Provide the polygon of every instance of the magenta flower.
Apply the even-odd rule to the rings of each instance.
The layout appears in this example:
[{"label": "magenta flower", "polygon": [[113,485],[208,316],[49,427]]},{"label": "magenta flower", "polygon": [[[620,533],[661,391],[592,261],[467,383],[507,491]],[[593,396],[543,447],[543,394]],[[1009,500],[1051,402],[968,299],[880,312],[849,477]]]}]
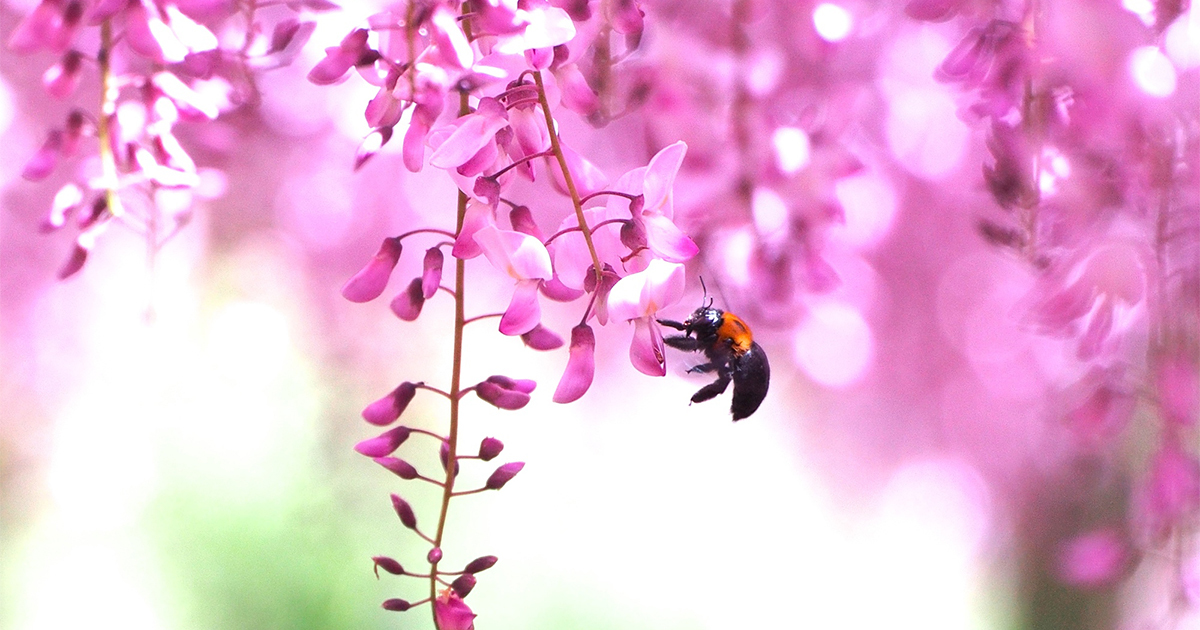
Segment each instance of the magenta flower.
[{"label": "magenta flower", "polygon": [[699,250],[698,246],[673,223],[673,185],[687,149],[686,143],[677,142],[662,149],[652,158],[647,166],[631,170],[621,177],[614,185],[614,189],[644,197],[641,206],[636,203],[630,204],[620,197],[612,197],[608,203],[610,210],[624,210],[623,206],[632,206],[627,209],[632,213],[634,240],[644,245],[654,256],[670,262],[684,262],[695,256]]},{"label": "magenta flower", "polygon": [[567,366],[552,398],[555,403],[569,403],[578,399],[589,389],[594,377],[595,363],[594,353],[595,345],[595,334],[591,327],[586,324],[581,324],[572,329],[571,341]]},{"label": "magenta flower", "polygon": [[60,62],[47,69],[42,78],[43,84],[47,93],[58,99],[66,99],[74,92],[78,85],[80,79],[83,55],[76,50],[70,50],[65,53]]},{"label": "magenta flower", "polygon": [[307,77],[310,82],[319,85],[328,85],[340,82],[345,76],[351,67],[372,64],[378,57],[378,53],[368,45],[368,38],[369,32],[365,29],[356,29],[347,35],[338,46],[325,49],[326,56],[315,66],[310,71]]},{"label": "magenta flower", "polygon": [[470,177],[481,173],[494,163],[499,154],[495,138],[497,132],[509,125],[506,109],[493,98],[485,98],[480,100],[475,112],[461,117],[446,126],[433,129],[428,136],[428,143],[435,148],[429,157],[429,163],[433,166],[446,169],[457,169],[460,174]]},{"label": "magenta flower", "polygon": [[628,275],[617,282],[608,295],[608,313],[613,319],[635,322],[635,329],[630,351],[630,358],[635,368],[647,375],[662,376],[666,373],[662,331],[655,320],[658,311],[679,301],[683,295],[685,282],[683,265],[653,259],[644,271]]},{"label": "magenta flower", "polygon": [[1111,528],[1104,528],[1086,533],[1073,538],[1064,543],[1058,552],[1058,574],[1063,581],[1072,585],[1088,588],[1102,587],[1112,583],[1121,577],[1131,560],[1128,542],[1121,533]]},{"label": "magenta flower", "polygon": [[451,589],[447,589],[438,597],[432,601],[436,625],[441,630],[474,630],[473,620],[476,616],[457,593]]},{"label": "magenta flower", "polygon": [[370,404],[363,410],[362,415],[367,422],[379,426],[385,426],[397,420],[414,397],[418,383],[404,382],[386,396]]},{"label": "magenta flower", "polygon": [[517,281],[512,299],[500,322],[500,332],[507,335],[520,335],[534,329],[540,321],[540,306],[538,302],[538,288],[541,282],[552,277],[551,259],[544,245],[534,237],[514,231],[501,230],[490,225],[476,231],[474,238],[491,264]]},{"label": "magenta flower", "polygon": [[85,3],[78,0],[43,0],[11,33],[8,42],[9,48],[20,54],[31,53],[43,48],[60,53],[66,51],[74,37],[75,31],[83,16]]},{"label": "magenta flower", "polygon": [[481,229],[488,226],[495,227],[495,215],[493,207],[472,197],[468,202],[462,226],[452,248],[451,253],[454,257],[465,260],[477,257],[483,253],[483,249],[475,240],[475,234]]}]

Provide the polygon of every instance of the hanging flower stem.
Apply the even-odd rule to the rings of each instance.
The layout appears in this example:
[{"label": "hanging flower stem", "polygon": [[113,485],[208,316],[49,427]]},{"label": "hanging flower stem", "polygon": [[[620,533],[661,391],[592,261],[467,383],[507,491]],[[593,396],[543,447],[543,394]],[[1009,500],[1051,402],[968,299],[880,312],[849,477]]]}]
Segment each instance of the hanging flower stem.
[{"label": "hanging flower stem", "polygon": [[543,111],[551,144],[552,150],[560,168],[574,207],[575,214],[589,251],[593,264],[593,273],[598,287],[602,279],[602,267],[592,239],[592,232],[587,226],[583,211],[581,198],[570,172],[557,132],[546,95],[542,76],[540,71],[535,71],[531,73],[538,89],[538,99]]},{"label": "hanging flower stem", "polygon": [[[455,257],[455,314],[451,385],[449,394],[450,414],[448,435],[446,441],[447,449],[445,479],[437,525],[432,544],[435,548],[441,549],[450,500],[454,497],[454,482],[457,469],[457,444],[459,420],[464,327],[466,323],[465,310],[465,260]],[[463,228],[468,201],[467,195],[460,190],[457,199],[457,218],[455,234],[459,234]],[[431,563],[430,578],[430,601],[437,599],[439,558]],[[459,116],[470,114],[467,92],[459,92]],[[436,608],[431,606],[435,628],[440,629],[435,612]]]},{"label": "hanging flower stem", "polygon": [[117,191],[118,183],[118,176],[116,160],[112,150],[111,133],[109,126],[109,118],[115,114],[115,107],[118,90],[112,76],[110,53],[112,45],[112,32],[110,20],[106,19],[101,24],[101,42],[97,57],[99,66],[101,103],[97,126],[97,136],[99,144],[99,154],[105,190],[105,200],[109,213],[115,218],[120,218],[124,213]]}]

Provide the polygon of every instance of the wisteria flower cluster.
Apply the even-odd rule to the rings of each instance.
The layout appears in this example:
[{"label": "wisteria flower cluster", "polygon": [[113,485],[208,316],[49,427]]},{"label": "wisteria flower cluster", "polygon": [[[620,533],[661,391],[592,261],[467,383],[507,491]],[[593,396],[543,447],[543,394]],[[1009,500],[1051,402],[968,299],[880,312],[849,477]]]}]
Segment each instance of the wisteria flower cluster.
[{"label": "wisteria flower cluster", "polygon": [[[999,211],[982,213],[978,226],[985,239],[1026,259],[1039,275],[1021,316],[1031,330],[1070,342],[1081,365],[1082,378],[1068,388],[1064,424],[1076,437],[1082,457],[1118,450],[1140,410],[1154,435],[1152,453],[1135,468],[1142,471],[1124,521],[1086,524],[1073,538],[1062,542],[1058,573],[1067,582],[1084,587],[1112,584],[1133,572],[1136,556],[1155,549],[1178,556],[1194,532],[1200,508],[1200,459],[1196,431],[1200,407],[1200,265],[1196,257],[1200,195],[1200,123],[1194,105],[1177,107],[1196,95],[1176,93],[1176,65],[1167,55],[1173,32],[1187,27],[1180,2],[1149,2],[1136,14],[1117,6],[1080,10],[1079,19],[1091,14],[1098,24],[1124,24],[1132,34],[1110,40],[1118,52],[1074,48],[1050,27],[1046,12],[1078,9],[1034,1],[1019,3],[1019,12],[979,17],[970,3],[915,0],[906,6],[910,17],[938,21],[963,14],[972,24],[938,69],[938,79],[964,88],[960,117],[985,129],[991,162],[982,166],[983,180]],[[1133,85],[1114,89],[1110,78],[1127,62]]]},{"label": "wisteria flower cluster", "polygon": [[[195,161],[176,135],[178,123],[210,121],[236,106],[252,100],[254,72],[290,64],[316,26],[313,21],[301,21],[290,12],[264,22],[253,2],[244,11],[224,2],[139,0],[43,0],[12,32],[7,45],[20,55],[45,51],[60,57],[41,77],[46,93],[60,101],[74,98],[85,73],[97,75],[100,93],[91,97],[90,105],[73,108],[61,127],[50,130],[42,146],[24,167],[23,176],[30,181],[46,180],[62,161],[88,151],[86,140],[94,137],[98,168],[85,162],[84,177],[63,185],[56,194],[42,229],[55,232],[74,219],[78,232],[72,252],[58,274],[63,279],[80,271],[101,234],[115,221],[146,237],[151,256],[190,220],[193,194],[216,194],[212,186],[203,189]],[[319,0],[288,3],[298,9],[327,10],[335,5]],[[217,34],[236,40],[237,48],[222,46]],[[270,37],[262,34],[270,26]]]},{"label": "wisteria flower cluster", "polygon": [[[516,410],[528,404],[536,382],[500,374],[471,385],[460,382],[464,326],[495,316],[502,335],[518,336],[534,350],[552,350],[565,344],[560,336],[541,324],[541,300],[579,303],[579,322],[571,331],[567,367],[551,398],[569,404],[584,395],[594,378],[595,324],[632,322],[631,361],[636,370],[656,377],[667,373],[663,336],[655,314],[680,300],[684,291],[684,262],[696,255],[699,247],[674,223],[673,185],[687,149],[681,141],[661,148],[648,163],[609,182],[601,171],[560,137],[558,117],[569,111],[585,118],[597,116],[599,95],[588,86],[577,62],[590,51],[583,30],[605,33],[590,39],[608,41],[614,31],[633,37],[642,16],[635,3],[612,3],[610,13],[591,13],[586,3],[494,1],[478,2],[412,2],[370,17],[368,27],[352,31],[313,68],[308,78],[319,85],[340,82],[351,69],[380,90],[366,107],[366,119],[373,129],[358,150],[357,166],[372,158],[401,126],[403,163],[409,169],[440,168],[458,185],[457,201],[448,200],[445,224],[419,227],[384,240],[372,260],[342,288],[343,297],[358,303],[382,296],[407,241],[430,235],[437,241],[423,253],[423,272],[392,298],[390,308],[401,320],[416,320],[426,302],[442,292],[454,299],[453,368],[448,389],[407,381],[363,411],[364,419],[377,426],[393,426],[419,390],[447,398],[449,409],[444,435],[399,424],[356,447],[402,479],[440,487],[442,499],[434,529],[420,530],[412,506],[398,494],[391,497],[400,522],[428,544],[428,570],[411,571],[389,557],[376,557],[376,566],[388,572],[428,580],[428,594],[416,601],[395,598],[383,603],[388,610],[404,610],[429,602],[439,630],[471,628],[474,615],[464,601],[476,583],[475,574],[492,566],[497,558],[483,555],[456,572],[443,569],[443,526],[453,497],[502,488],[525,464],[513,461],[495,468],[482,486],[463,490],[456,482],[461,463],[490,461],[501,453],[501,441],[485,438],[476,453],[466,455],[458,437],[462,403],[469,393],[501,409]],[[468,314],[464,280],[471,262],[481,258],[512,283],[511,301],[502,313]],[[442,472],[432,476],[393,454],[414,433],[433,441],[440,453]],[[543,229],[533,218],[532,205],[564,217],[553,231]],[[454,282],[442,284],[448,253],[453,264]],[[538,184],[532,197],[515,184],[521,180]]]}]

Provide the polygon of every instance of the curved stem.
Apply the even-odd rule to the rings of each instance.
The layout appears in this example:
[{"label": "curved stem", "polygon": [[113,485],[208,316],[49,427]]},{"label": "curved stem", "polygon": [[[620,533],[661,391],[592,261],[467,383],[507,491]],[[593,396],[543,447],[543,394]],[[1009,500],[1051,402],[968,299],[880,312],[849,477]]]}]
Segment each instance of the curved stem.
[{"label": "curved stem", "polygon": [[97,122],[97,136],[99,144],[99,154],[104,185],[104,195],[109,213],[114,217],[119,218],[124,215],[124,210],[117,193],[118,183],[117,165],[113,151],[109,118],[115,114],[116,100],[118,90],[113,79],[110,58],[112,42],[112,30],[110,21],[106,19],[101,24],[101,43],[97,58],[99,66],[101,100],[99,118]]},{"label": "curved stem", "polygon": [[587,227],[585,218],[583,214],[582,201],[570,172],[557,132],[546,95],[542,76],[540,71],[533,71],[532,75],[538,88],[538,98],[542,108],[553,152],[561,170],[573,204],[579,226],[583,234],[592,259],[595,278],[598,287],[602,277],[602,267],[593,242],[591,230]]},{"label": "curved stem", "polygon": [[[564,234],[575,231],[583,231],[582,227],[577,226],[566,228],[554,234],[545,241],[543,245],[547,246],[555,239]],[[629,221],[625,219],[608,219],[590,227],[590,230],[593,232],[603,226],[615,223],[625,223]]]},{"label": "curved stem", "polygon": [[479,315],[468,318],[464,320],[464,324],[469,324],[481,320],[489,318],[495,318],[502,317],[505,313],[488,313],[490,314]]}]

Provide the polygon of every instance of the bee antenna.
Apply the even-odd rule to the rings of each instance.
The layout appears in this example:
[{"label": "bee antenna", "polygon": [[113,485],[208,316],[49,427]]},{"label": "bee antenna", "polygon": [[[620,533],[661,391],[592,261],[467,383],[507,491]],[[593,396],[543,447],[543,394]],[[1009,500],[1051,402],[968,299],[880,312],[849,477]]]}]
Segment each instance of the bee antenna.
[{"label": "bee antenna", "polygon": [[712,298],[709,298],[707,294],[707,289],[704,281],[703,276],[698,276],[700,281],[704,295],[703,299],[707,298],[709,302],[705,305],[705,309],[711,307],[713,302]]}]

